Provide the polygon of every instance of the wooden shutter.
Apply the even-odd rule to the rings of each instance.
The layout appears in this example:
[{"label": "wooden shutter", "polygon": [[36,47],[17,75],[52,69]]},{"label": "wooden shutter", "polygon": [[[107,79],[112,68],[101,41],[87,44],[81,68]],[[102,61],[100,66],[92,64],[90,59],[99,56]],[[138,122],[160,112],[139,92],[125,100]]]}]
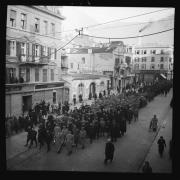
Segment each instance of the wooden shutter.
[{"label": "wooden shutter", "polygon": [[32,43],[29,43],[29,54],[28,52],[29,56],[29,61],[32,61]]},{"label": "wooden shutter", "polygon": [[48,59],[52,58],[51,57],[50,55],[51,53],[51,48],[48,47]]},{"label": "wooden shutter", "polygon": [[29,61],[29,43],[26,43],[26,55],[27,59],[26,57],[27,61]]},{"label": "wooden shutter", "polygon": [[57,49],[55,47],[55,56],[54,56],[56,60],[57,56]]},{"label": "wooden shutter", "polygon": [[32,44],[32,61],[35,61],[35,44]]},{"label": "wooden shutter", "polygon": [[19,61],[21,60],[21,43],[17,41],[16,42],[16,55]]},{"label": "wooden shutter", "polygon": [[41,44],[40,49],[40,55],[42,58],[43,54],[43,46]]},{"label": "wooden shutter", "polygon": [[6,55],[10,55],[10,41],[8,40],[6,40]]}]

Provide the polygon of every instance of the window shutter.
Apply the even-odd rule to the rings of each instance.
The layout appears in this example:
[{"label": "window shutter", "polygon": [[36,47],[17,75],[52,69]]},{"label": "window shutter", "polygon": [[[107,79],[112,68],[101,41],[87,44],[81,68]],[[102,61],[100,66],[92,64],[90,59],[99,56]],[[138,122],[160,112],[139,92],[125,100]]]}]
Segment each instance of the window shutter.
[{"label": "window shutter", "polygon": [[54,56],[56,60],[57,56],[57,49],[55,47],[55,56]]},{"label": "window shutter", "polygon": [[32,44],[32,61],[35,61],[35,44]]},{"label": "window shutter", "polygon": [[40,49],[40,55],[42,58],[43,54],[43,46],[41,44]]},{"label": "window shutter", "polygon": [[28,62],[29,60],[29,43],[26,43],[26,55]]},{"label": "window shutter", "polygon": [[52,58],[50,56],[51,52],[51,48],[48,47],[48,59]]},{"label": "window shutter", "polygon": [[21,57],[21,43],[17,41],[16,42],[16,55],[18,59],[19,61]]},{"label": "window shutter", "polygon": [[10,41],[8,40],[6,40],[6,54],[9,55],[10,55]]},{"label": "window shutter", "polygon": [[29,53],[28,51],[29,57],[29,61],[32,61],[32,43],[28,43],[29,45]]}]

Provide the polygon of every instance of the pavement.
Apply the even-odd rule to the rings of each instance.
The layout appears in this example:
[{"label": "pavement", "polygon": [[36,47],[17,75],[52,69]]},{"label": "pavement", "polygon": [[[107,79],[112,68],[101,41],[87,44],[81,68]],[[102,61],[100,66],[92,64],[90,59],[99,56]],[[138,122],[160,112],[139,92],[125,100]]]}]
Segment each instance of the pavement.
[{"label": "pavement", "polygon": [[[149,160],[151,167],[152,165],[153,172],[172,172],[171,166],[171,162],[168,155],[169,141],[172,136],[172,110],[169,106],[170,101],[172,96],[172,89],[167,97],[162,96],[158,96],[144,108],[140,109],[139,114],[139,120],[127,125],[127,132],[124,137],[118,139],[118,140],[115,144],[115,151],[113,163],[106,166],[103,164],[104,156],[104,151],[106,140],[105,136],[97,140],[96,140],[91,144],[87,141],[85,149],[78,148],[73,150],[73,154],[71,156],[67,156],[67,151],[65,147],[60,155],[56,153],[57,149],[57,145],[52,145],[52,149],[48,154],[45,147],[40,151],[34,147],[30,150],[27,150],[24,146],[27,137],[22,134],[12,137],[14,140],[7,139],[7,170],[45,170],[68,171],[109,172],[142,172],[142,166],[145,160]],[[157,140],[162,134],[167,142],[167,148],[162,159],[159,157],[157,147]],[[148,130],[150,121],[154,114],[156,114],[159,120],[159,125],[160,127],[158,133],[149,132]],[[162,123],[163,125],[161,128]]]}]

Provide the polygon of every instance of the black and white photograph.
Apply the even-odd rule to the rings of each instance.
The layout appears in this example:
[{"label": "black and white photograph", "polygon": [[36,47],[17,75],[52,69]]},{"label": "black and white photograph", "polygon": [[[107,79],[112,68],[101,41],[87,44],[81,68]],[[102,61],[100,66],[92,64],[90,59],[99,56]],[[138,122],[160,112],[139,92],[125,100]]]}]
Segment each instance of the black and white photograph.
[{"label": "black and white photograph", "polygon": [[172,137],[173,113],[173,82],[175,7],[135,7],[88,6],[28,5],[7,5],[5,48],[5,131],[6,167],[7,171],[47,171],[80,172],[104,172],[149,174],[158,173],[172,174],[173,147],[174,141]]}]

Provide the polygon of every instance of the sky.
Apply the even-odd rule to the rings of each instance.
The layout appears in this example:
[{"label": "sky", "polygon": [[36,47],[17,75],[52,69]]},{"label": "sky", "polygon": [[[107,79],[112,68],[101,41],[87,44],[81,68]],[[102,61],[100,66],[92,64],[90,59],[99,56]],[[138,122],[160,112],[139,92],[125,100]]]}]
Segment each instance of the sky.
[{"label": "sky", "polygon": [[[175,8],[164,8],[166,7],[158,8],[145,8],[131,7],[133,8],[127,7],[81,7],[65,6],[60,8],[62,15],[66,17],[62,24],[62,31],[70,30],[86,26],[107,22],[113,20],[124,18],[154,11],[165,9],[167,10],[146,15],[142,16],[119,21],[100,26],[94,28],[84,29],[84,33],[97,36],[114,37],[126,37],[136,35],[138,35],[138,30],[147,25],[143,22],[155,21],[166,18],[170,16],[170,21],[166,21],[166,25],[171,24],[173,27],[172,20],[173,18],[173,24],[174,22],[173,16],[175,12]],[[165,37],[167,43],[173,44],[173,35],[169,35]],[[124,40],[128,43],[133,43],[131,44],[137,43],[137,39],[130,39]],[[71,31],[69,32],[63,33],[63,35],[72,36],[76,31]],[[144,24],[129,26],[129,25],[138,23],[144,23]],[[159,27],[153,29],[157,31]],[[103,41],[98,39],[97,41]],[[164,29],[159,28],[163,31]]]}]

